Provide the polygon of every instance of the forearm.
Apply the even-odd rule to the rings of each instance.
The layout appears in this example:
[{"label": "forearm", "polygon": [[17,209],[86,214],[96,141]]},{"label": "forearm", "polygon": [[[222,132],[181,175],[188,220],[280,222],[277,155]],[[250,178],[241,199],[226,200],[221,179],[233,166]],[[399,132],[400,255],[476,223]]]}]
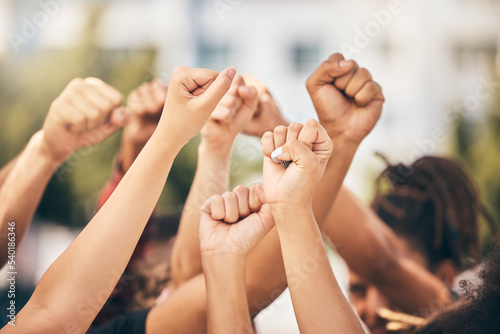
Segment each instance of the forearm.
[{"label": "forearm", "polygon": [[137,158],[147,142],[147,138],[142,138],[145,136],[141,132],[145,132],[149,130],[143,129],[141,131],[140,127],[132,125],[132,130],[130,125],[125,127],[123,131],[120,148],[121,166],[123,172],[126,173],[132,165],[136,158]]},{"label": "forearm", "polygon": [[[344,186],[342,187],[332,208],[326,219],[324,231],[336,247],[336,249],[353,270],[361,276],[372,281],[394,260],[400,250],[397,243],[397,237],[391,229],[380,220],[370,207],[365,204]],[[358,246],[363,244],[363,248]]]},{"label": "forearm", "polygon": [[56,162],[51,159],[41,144],[43,133],[38,131],[32,138],[23,152],[16,158],[15,163],[11,162],[6,168],[9,170],[4,182],[0,189],[0,267],[5,264],[7,257],[7,230],[9,222],[15,222],[16,246],[18,246],[24,237],[30,225],[37,208],[47,185],[55,171],[60,166],[61,162]]},{"label": "forearm", "polygon": [[325,225],[326,219],[336,199],[338,193],[343,183],[345,177],[349,169],[358,146],[354,143],[342,137],[336,136],[338,137],[331,137],[333,141],[333,151],[321,180],[314,190],[312,203],[315,218],[321,228]]},{"label": "forearm", "polygon": [[0,170],[0,188],[1,190],[3,186],[9,174],[10,174],[14,167],[19,157],[20,156],[17,156]]},{"label": "forearm", "polygon": [[428,307],[431,302],[441,304],[449,301],[449,293],[443,283],[424,268],[413,261],[407,259],[399,239],[395,234],[372,210],[345,187],[343,186],[327,219],[325,233],[335,245],[339,253],[353,271],[368,281],[374,284],[397,305],[408,312],[416,312],[419,308]]},{"label": "forearm", "polygon": [[320,231],[314,220],[312,211],[308,208],[298,209],[273,210],[279,235],[288,284],[297,320],[301,333],[330,333],[334,330],[341,333],[364,333],[362,328],[350,305],[345,298],[333,274],[322,240]]},{"label": "forearm", "polygon": [[144,146],[144,145],[134,143],[125,141],[123,141],[120,150],[120,157],[122,158],[121,163],[121,167],[124,173],[126,173],[142,150]]},{"label": "forearm", "polygon": [[59,322],[55,322],[50,330],[64,328],[70,324],[75,332],[85,332],[115,286],[127,264],[148,219],[159,197],[173,161],[182,145],[172,143],[170,136],[158,132],[153,136],[123,179],[111,197],[77,238],[45,273],[25,309],[19,314],[18,323],[22,323],[22,319],[27,319],[38,314],[58,314]]},{"label": "forearm", "polygon": [[209,334],[253,333],[250,317],[246,293],[245,280],[245,259],[234,255],[218,255],[216,256],[202,256],[203,266],[205,277],[207,297],[207,320]]},{"label": "forearm", "polygon": [[196,275],[202,272],[202,268],[199,239],[199,234],[200,208],[207,199],[213,195],[221,194],[228,190],[230,173],[229,170],[231,146],[225,148],[209,146],[202,142],[198,150],[198,162],[194,180],[183,211],[171,258],[172,264],[172,278],[174,287],[178,287],[182,284]]}]

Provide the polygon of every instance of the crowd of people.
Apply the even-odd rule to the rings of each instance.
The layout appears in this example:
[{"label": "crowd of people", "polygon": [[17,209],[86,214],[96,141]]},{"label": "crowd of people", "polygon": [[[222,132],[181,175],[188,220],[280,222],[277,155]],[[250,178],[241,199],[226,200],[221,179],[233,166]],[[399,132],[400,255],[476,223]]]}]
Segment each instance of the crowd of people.
[{"label": "crowd of people", "polygon": [[[496,333],[500,327],[500,244],[481,262],[480,223],[486,221],[494,235],[498,226],[481,202],[481,197],[468,171],[457,161],[444,157],[424,156],[409,165],[389,163],[375,182],[376,195],[369,207],[342,184],[359,145],[373,129],[381,115],[385,99],[380,85],[374,81],[369,71],[339,54],[333,54],[310,75],[305,83],[318,117],[302,124],[286,121],[266,86],[255,77],[238,75],[232,66],[219,73],[213,70],[176,67],[167,86],[158,80],[145,83],[129,94],[125,104],[120,92],[97,78],[73,79],[52,104],[41,130],[34,134],[24,150],[0,171],[0,265],[8,264],[8,242],[22,243],[46,187],[56,171],[76,150],[98,144],[123,127],[121,146],[114,163],[111,179],[101,193],[95,215],[69,247],[46,271],[28,302],[0,333],[255,333],[252,318],[269,305],[288,287],[300,333]],[[175,237],[164,284],[155,284],[157,294],[139,311],[131,298],[142,287],[118,285],[121,279],[150,258],[151,243],[160,225],[173,224]],[[181,216],[157,217],[155,208],[177,153],[194,137],[201,134],[196,173]],[[229,189],[232,146],[239,132],[261,139],[263,157],[262,183]],[[334,274],[325,249],[326,239],[350,267],[349,295],[345,296]],[[481,283],[459,282],[464,291],[454,291],[457,275],[479,265]]]}]

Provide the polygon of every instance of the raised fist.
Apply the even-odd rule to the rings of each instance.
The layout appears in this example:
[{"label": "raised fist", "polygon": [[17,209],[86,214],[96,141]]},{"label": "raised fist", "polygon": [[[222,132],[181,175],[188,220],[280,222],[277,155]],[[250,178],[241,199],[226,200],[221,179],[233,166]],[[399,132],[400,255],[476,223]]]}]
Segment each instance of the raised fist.
[{"label": "raised fist", "polygon": [[206,201],[201,210],[200,231],[199,229],[201,253],[205,255],[232,254],[239,255],[246,255],[271,229],[274,225],[274,220],[269,206],[265,200],[262,184],[258,183],[253,185],[248,188],[244,186],[238,186],[232,192],[228,192],[221,195],[213,196]]},{"label": "raised fist", "polygon": [[[280,204],[289,205],[300,205],[309,203],[314,188],[321,178],[333,148],[332,141],[323,127],[315,119],[310,119],[304,125],[297,123],[291,123],[288,127],[279,126],[272,132],[266,132],[262,138],[262,148],[264,155],[264,165],[263,174],[265,194],[267,201],[271,206]],[[290,165],[286,168],[282,165],[283,161]]]},{"label": "raised fist", "polygon": [[55,99],[50,108],[42,129],[43,137],[42,143],[55,161],[62,162],[78,149],[94,145],[102,141],[124,125],[124,115],[123,110],[119,108],[122,102],[122,95],[115,89],[97,78],[90,78],[82,79],[78,78],[71,81],[60,95]]},{"label": "raised fist", "polygon": [[380,86],[372,80],[371,74],[365,69],[360,67],[352,60],[345,60],[343,56],[337,53],[331,56],[319,66],[317,70],[308,78],[306,85],[321,123],[333,138],[343,137],[348,140],[358,144],[370,133],[381,115],[382,107],[385,100]]},{"label": "raised fist", "polygon": [[236,72],[234,68],[230,67],[219,74],[218,72],[206,69],[195,69],[184,67],[177,67],[173,72],[169,86],[165,105],[160,122],[160,126],[168,131],[173,137],[176,142],[182,146],[186,144],[189,140],[199,133],[220,101],[230,88]]}]

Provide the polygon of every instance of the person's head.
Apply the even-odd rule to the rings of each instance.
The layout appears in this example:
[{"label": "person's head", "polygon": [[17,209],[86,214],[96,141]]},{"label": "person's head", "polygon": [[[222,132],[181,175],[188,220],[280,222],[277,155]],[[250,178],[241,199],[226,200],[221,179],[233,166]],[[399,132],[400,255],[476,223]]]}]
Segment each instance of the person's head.
[{"label": "person's head", "polygon": [[461,303],[449,307],[438,314],[424,327],[417,331],[418,334],[446,334],[450,333],[457,334],[473,333],[480,334],[491,334],[498,333],[500,326],[500,238],[497,238],[496,248],[489,256],[479,274],[481,281],[480,285],[475,286],[466,281],[461,281],[460,286],[466,289],[466,299]]},{"label": "person's head", "polygon": [[[409,256],[439,278],[451,288],[457,275],[477,263],[480,257],[481,246],[479,238],[479,227],[481,214],[494,229],[495,224],[481,203],[479,194],[470,176],[460,163],[450,159],[426,156],[409,165],[400,164],[388,166],[376,180],[376,194],[371,206],[381,219],[400,237]],[[389,302],[376,288],[351,272],[350,287],[353,303],[361,317],[372,330],[383,326],[384,322],[377,315],[378,308],[390,308]]]}]

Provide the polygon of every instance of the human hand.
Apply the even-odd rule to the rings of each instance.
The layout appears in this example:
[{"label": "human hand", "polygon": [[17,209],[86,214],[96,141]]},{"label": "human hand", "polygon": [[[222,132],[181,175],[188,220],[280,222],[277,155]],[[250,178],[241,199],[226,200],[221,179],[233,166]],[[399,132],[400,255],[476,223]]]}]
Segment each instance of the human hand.
[{"label": "human hand", "polygon": [[373,81],[370,73],[365,68],[360,68],[354,60],[345,60],[341,54],[336,53],[332,55],[324,62],[318,68],[307,80],[306,85],[321,123],[333,138],[342,137],[356,144],[360,143],[371,131],[380,117],[383,104],[385,100],[381,87]]},{"label": "human hand", "polygon": [[252,118],[256,110],[258,102],[258,98],[256,89],[245,85],[245,82],[241,76],[236,76],[229,90],[219,103],[204,127],[201,132],[203,142],[214,147],[221,147],[230,149],[237,135]]},{"label": "human hand", "polygon": [[202,254],[207,255],[211,255],[230,254],[244,256],[269,232],[274,225],[274,220],[269,205],[266,203],[262,184],[258,183],[249,187],[241,186],[236,187],[233,192],[229,192],[209,198],[201,208],[201,215],[199,235],[200,235],[200,246]]},{"label": "human hand", "polygon": [[[264,155],[264,161],[263,174],[265,195],[268,202],[272,207],[280,205],[291,206],[309,205],[313,190],[322,177],[333,148],[332,141],[323,127],[315,119],[310,119],[304,125],[297,123],[291,123],[289,127],[279,126],[272,132],[266,132],[262,139],[262,148]],[[282,164],[274,162],[271,157],[272,153],[281,147],[281,154],[276,157],[280,161],[292,161],[288,168],[284,168]]]},{"label": "human hand", "polygon": [[218,72],[206,69],[195,69],[180,66],[176,68],[173,73],[170,82],[166,101],[159,126],[172,136],[177,143],[183,146],[201,130],[217,105],[230,88],[231,84],[237,71],[232,67],[226,69],[219,74]]},{"label": "human hand", "polygon": [[124,111],[119,108],[122,102],[122,96],[116,89],[96,78],[90,78],[82,79],[78,78],[72,80],[58,97],[52,103],[42,129],[43,136],[42,146],[54,161],[62,163],[78,149],[91,146],[101,142],[124,125]]},{"label": "human hand", "polygon": [[126,140],[137,146],[144,146],[153,133],[160,119],[167,95],[168,87],[157,79],[150,82],[144,83],[130,93],[127,99],[127,108],[128,112],[127,123],[124,129],[123,137],[122,141]]},{"label": "human hand", "polygon": [[258,97],[258,104],[257,109],[252,119],[243,130],[243,133],[249,135],[261,138],[266,131],[273,131],[275,127],[281,125],[288,126],[289,123],[285,120],[280,111],[277,104],[266,86],[255,77],[248,75],[244,75],[243,77],[247,85],[255,87],[257,89]]}]

